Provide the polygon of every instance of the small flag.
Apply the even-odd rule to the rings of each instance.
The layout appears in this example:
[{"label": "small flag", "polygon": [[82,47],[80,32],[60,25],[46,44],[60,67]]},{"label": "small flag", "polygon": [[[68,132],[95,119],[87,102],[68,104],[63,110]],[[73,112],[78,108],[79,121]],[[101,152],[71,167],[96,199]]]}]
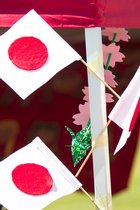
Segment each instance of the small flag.
[{"label": "small flag", "polygon": [[36,90],[43,85],[49,80],[58,72],[73,62],[81,59],[81,56],[44,21],[34,10],[31,10],[19,20],[5,33],[0,37],[0,78],[6,83],[23,99],[27,97]]},{"label": "small flag", "polygon": [[109,117],[110,120],[114,121],[117,125],[123,129],[123,131],[120,139],[115,151],[115,154],[125,145],[130,135],[135,122],[137,117],[140,112],[140,66],[129,84],[117,103],[116,104],[111,112],[108,117]]},{"label": "small flag", "polygon": [[0,163],[0,203],[4,206],[9,210],[38,210],[42,209],[48,205],[55,200],[65,195],[72,193],[81,187],[81,184],[53,153],[49,150],[45,144],[37,136],[31,143],[17,151],[2,161]]}]

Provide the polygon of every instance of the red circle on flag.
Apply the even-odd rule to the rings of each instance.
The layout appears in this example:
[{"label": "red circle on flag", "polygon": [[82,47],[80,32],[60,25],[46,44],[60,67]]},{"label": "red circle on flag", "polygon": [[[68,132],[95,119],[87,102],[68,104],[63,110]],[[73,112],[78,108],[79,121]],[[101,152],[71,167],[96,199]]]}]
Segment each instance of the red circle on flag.
[{"label": "red circle on flag", "polygon": [[17,188],[24,192],[25,193],[32,195],[40,195],[48,193],[51,189],[53,184],[53,180],[48,170],[43,166],[37,164],[31,163],[27,163],[25,164],[21,164],[14,168],[12,172],[12,179]]},{"label": "red circle on flag", "polygon": [[46,46],[43,42],[36,38],[31,36],[32,37],[22,37],[15,40],[10,46],[8,50],[8,54],[10,59],[14,65],[21,69],[30,71],[31,70],[35,70],[43,66],[46,62],[48,58],[48,51]]}]

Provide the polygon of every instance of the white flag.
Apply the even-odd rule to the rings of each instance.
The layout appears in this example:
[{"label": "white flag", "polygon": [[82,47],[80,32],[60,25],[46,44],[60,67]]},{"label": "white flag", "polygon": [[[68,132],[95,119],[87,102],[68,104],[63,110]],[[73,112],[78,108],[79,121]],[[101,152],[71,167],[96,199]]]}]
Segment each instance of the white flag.
[{"label": "white flag", "polygon": [[14,153],[5,159],[0,163],[0,203],[4,206],[9,210],[40,210],[55,200],[65,195],[67,195],[75,191],[81,187],[81,184],[53,153],[49,150],[45,144],[37,137],[34,141]]},{"label": "white flag", "polygon": [[115,151],[115,154],[125,145],[131,133],[134,122],[140,111],[140,66],[129,84],[118,101],[109,115],[110,120],[114,121],[117,125],[123,129],[123,131],[120,139]]},{"label": "white flag", "polygon": [[50,79],[59,71],[73,62],[81,59],[81,56],[65,41],[33,10],[31,10],[19,20],[5,33],[0,37],[0,78],[6,83],[23,99],[27,97],[37,89],[47,82]]}]

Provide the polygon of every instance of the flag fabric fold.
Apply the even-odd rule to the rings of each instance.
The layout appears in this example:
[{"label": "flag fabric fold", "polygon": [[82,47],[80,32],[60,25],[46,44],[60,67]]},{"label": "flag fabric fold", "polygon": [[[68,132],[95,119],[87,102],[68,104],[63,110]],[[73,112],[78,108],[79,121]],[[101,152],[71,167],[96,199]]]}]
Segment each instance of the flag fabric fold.
[{"label": "flag fabric fold", "polygon": [[123,129],[123,131],[118,144],[115,150],[114,154],[115,154],[126,144],[127,140],[130,136],[133,127],[138,115],[140,111],[140,66],[137,71],[125,90],[120,98],[112,110],[108,117],[109,117],[109,119],[116,123],[119,127]]},{"label": "flag fabric fold", "polygon": [[31,10],[14,24],[11,28],[0,37],[0,78],[6,83],[23,99],[27,98],[33,92],[43,85],[49,80],[58,72],[75,61],[81,59],[81,56],[58,34],[45,22],[41,16],[37,14],[34,10]]},{"label": "flag fabric fold", "polygon": [[49,149],[37,136],[33,141],[26,146],[17,151],[2,161],[0,163],[0,203],[4,206],[9,210],[26,210],[24,209],[33,210],[41,210],[52,202],[61,197],[72,193],[80,188],[81,184],[63,164]]}]

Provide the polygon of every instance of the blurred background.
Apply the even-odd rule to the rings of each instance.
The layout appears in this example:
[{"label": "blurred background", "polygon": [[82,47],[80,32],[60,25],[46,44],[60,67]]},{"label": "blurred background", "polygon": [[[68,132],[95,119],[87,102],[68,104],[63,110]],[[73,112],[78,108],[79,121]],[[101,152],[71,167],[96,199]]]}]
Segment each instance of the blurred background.
[{"label": "blurred background", "polygon": [[[85,67],[79,62],[75,62],[68,67],[62,70],[48,82],[36,91],[25,100],[23,100],[0,79],[0,156],[1,160],[31,141],[38,135],[44,142],[69,169],[74,174],[76,173],[80,165],[73,167],[70,147],[65,146],[71,144],[71,137],[64,127],[66,125],[71,128],[75,133],[81,130],[81,126],[75,125],[73,122],[72,116],[79,112],[79,104],[84,104],[82,89],[86,86],[88,86],[87,79],[87,72]],[[140,156],[139,140],[140,116],[139,116],[127,145],[118,153],[114,157],[113,153],[119,139],[121,131],[115,124],[111,123],[109,130],[110,167],[111,173],[111,181],[113,197],[113,209],[116,210],[130,210],[128,209],[138,210],[140,205],[139,194],[140,196],[140,180],[139,178],[140,170],[139,166]],[[128,33],[131,38],[128,42],[119,42],[120,50],[125,56],[124,62],[116,64],[115,68],[111,69],[116,78],[117,85],[116,92],[121,95],[139,66],[140,56],[140,29],[129,29]],[[60,199],[46,208],[49,210],[53,209],[61,210],[66,209],[75,210],[79,208],[83,210],[86,208],[91,209],[95,208],[93,203],[81,192],[77,192],[73,194]],[[84,60],[86,56],[85,52],[84,29],[55,29],[75,50],[79,52]],[[83,183],[83,187],[94,197],[93,169],[92,164],[92,159],[90,159],[81,173],[78,178]],[[114,102],[106,105],[108,114],[116,102],[114,98]],[[103,37],[103,43],[108,45],[108,41]],[[1,27],[0,33],[2,34],[8,29],[2,29]]]}]

